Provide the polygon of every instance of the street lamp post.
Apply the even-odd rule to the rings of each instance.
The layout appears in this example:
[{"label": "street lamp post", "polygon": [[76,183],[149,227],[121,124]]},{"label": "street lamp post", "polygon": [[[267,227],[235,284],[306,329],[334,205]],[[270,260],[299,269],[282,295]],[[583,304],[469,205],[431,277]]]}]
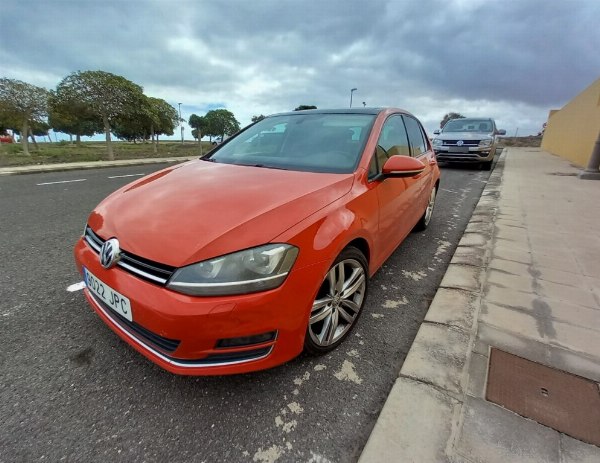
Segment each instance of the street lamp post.
[{"label": "street lamp post", "polygon": [[354,92],[358,89],[356,88],[352,88],[350,91],[350,108],[352,108],[352,102],[353,92]]},{"label": "street lamp post", "polygon": [[183,103],[178,103],[179,109],[179,118],[181,134],[181,142],[183,145],[184,141],[184,134],[183,121],[181,115],[181,104]]}]

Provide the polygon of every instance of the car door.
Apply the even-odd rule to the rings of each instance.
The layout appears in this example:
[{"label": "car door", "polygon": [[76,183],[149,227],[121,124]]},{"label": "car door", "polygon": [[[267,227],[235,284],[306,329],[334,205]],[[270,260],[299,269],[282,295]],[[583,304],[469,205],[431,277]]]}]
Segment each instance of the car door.
[{"label": "car door", "polygon": [[411,211],[411,198],[415,196],[419,181],[415,177],[403,178],[384,178],[381,174],[383,165],[389,157],[395,155],[410,156],[410,147],[404,123],[401,115],[392,115],[385,122],[379,137],[376,150],[372,157],[369,172],[369,178],[370,186],[376,190],[379,207],[379,225],[376,241],[377,256],[381,262],[390,255],[398,245],[411,230],[416,222],[413,219]]},{"label": "car door", "polygon": [[425,135],[422,127],[417,119],[409,115],[402,115],[407,132],[410,146],[411,155],[425,164],[425,170],[415,179],[417,184],[413,192],[414,196],[410,199],[414,208],[413,213],[420,217],[426,207],[428,202],[433,180],[433,167],[436,163],[435,155]]}]

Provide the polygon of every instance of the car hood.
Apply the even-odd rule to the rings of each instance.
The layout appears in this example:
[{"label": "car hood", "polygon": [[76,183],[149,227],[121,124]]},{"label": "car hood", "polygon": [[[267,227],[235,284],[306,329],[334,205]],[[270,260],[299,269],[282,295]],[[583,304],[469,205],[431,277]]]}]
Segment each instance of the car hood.
[{"label": "car hood", "polygon": [[352,174],[311,173],[222,164],[198,160],[165,169],[138,180],[116,191],[98,205],[89,218],[88,224],[102,239],[117,238],[122,249],[150,260],[178,267],[220,255],[267,243],[300,221],[344,195],[350,190],[354,179]]},{"label": "car hood", "polygon": [[480,140],[494,137],[491,133],[481,132],[444,132],[434,136],[434,138],[445,140]]}]

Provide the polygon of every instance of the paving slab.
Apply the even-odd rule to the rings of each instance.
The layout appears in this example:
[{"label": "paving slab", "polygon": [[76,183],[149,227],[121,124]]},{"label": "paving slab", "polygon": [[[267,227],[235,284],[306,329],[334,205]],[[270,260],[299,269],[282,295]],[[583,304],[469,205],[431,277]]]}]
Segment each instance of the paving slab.
[{"label": "paving slab", "polygon": [[454,288],[440,288],[437,292],[425,317],[426,322],[452,326],[461,329],[465,332],[471,330],[476,312],[480,304],[479,296],[472,292]]},{"label": "paving slab", "polygon": [[592,289],[579,288],[547,281],[539,281],[538,283],[540,288],[539,290],[541,295],[554,299],[575,304],[594,309],[600,309],[600,306],[591,290]]},{"label": "paving slab", "polygon": [[505,332],[512,332],[519,336],[541,341],[547,340],[550,337],[554,337],[555,333],[552,320],[546,320],[544,324],[540,324],[534,315],[524,310],[519,310],[485,301],[482,306],[479,322],[488,325]]},{"label": "paving slab", "polygon": [[473,247],[461,246],[456,249],[451,262],[458,264],[480,267],[484,265],[487,253],[487,248],[483,246],[479,247]]},{"label": "paving slab", "polygon": [[529,249],[516,249],[503,243],[498,241],[491,251],[491,255],[498,258],[502,259],[521,263],[530,264],[533,262],[533,257]]},{"label": "paving slab", "polygon": [[529,276],[528,277],[516,275],[494,269],[489,269],[487,276],[487,284],[509,289],[530,293],[534,293],[535,286],[533,277]]},{"label": "paving slab", "polygon": [[441,287],[450,288],[456,288],[471,291],[479,291],[481,284],[481,278],[482,270],[478,267],[450,263],[440,285]]},{"label": "paving slab", "polygon": [[523,292],[507,288],[501,288],[496,286],[490,285],[486,293],[485,299],[487,303],[491,303],[505,307],[509,307],[526,312],[534,313],[536,301],[541,301],[547,305],[550,309],[547,315],[556,321],[567,323],[595,330],[600,329],[600,310],[586,307],[555,299],[542,297],[536,294]]},{"label": "paving slab", "polygon": [[564,434],[561,434],[560,439],[560,463],[596,463],[600,462],[600,448],[596,446],[584,443],[578,440],[572,438]]},{"label": "paving slab", "polygon": [[465,233],[457,245],[461,247],[468,246],[484,246],[488,243],[492,233],[491,230],[488,233],[482,232]]},{"label": "paving slab", "polygon": [[411,348],[406,358],[401,371],[402,375],[422,381],[447,391],[459,394],[463,392],[464,384],[464,371],[470,352],[470,338],[468,334],[461,330],[444,325],[428,323],[423,323]]},{"label": "paving slab", "polygon": [[390,393],[373,431],[359,459],[359,463],[404,462],[438,462],[445,461],[446,448],[453,434],[453,421],[459,407],[458,401],[429,385],[402,377],[397,380]]},{"label": "paving slab", "polygon": [[456,453],[466,458],[471,462],[492,463],[518,462],[523,463],[559,463],[559,442],[560,436],[558,432],[520,416],[484,400],[468,397],[465,404],[464,421],[461,433],[456,446]]}]

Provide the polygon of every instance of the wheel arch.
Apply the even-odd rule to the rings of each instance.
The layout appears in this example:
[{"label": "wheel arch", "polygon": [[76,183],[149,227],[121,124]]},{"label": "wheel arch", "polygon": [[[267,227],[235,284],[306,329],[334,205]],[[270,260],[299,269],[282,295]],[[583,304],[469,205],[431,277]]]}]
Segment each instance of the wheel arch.
[{"label": "wheel arch", "polygon": [[364,255],[369,266],[368,272],[370,272],[371,263],[370,259],[371,255],[369,244],[366,239],[362,238],[363,237],[358,237],[349,242],[342,250],[346,248],[351,246],[356,248]]}]

